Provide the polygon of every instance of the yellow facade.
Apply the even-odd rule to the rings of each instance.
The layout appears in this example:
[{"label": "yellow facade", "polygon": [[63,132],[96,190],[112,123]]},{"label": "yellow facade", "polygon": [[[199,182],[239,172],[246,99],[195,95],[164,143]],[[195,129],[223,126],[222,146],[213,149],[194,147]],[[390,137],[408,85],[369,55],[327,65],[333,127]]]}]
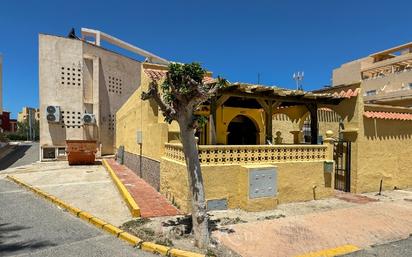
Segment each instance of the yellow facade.
[{"label": "yellow facade", "polygon": [[[334,191],[334,172],[324,172],[325,161],[333,161],[333,145],[326,135],[326,131],[331,130],[337,139],[339,130],[344,140],[350,141],[352,146],[351,159],[351,192],[357,193],[375,191],[379,190],[379,184],[382,178],[384,189],[403,188],[412,186],[411,162],[409,155],[412,150],[412,121],[402,121],[375,119],[370,119],[363,116],[366,107],[360,95],[346,99],[336,106],[319,105],[319,134],[323,136],[328,153],[320,159],[301,158],[293,148],[293,144],[302,142],[302,127],[304,122],[309,119],[307,109],[304,105],[277,109],[273,118],[273,144],[278,145],[290,145],[292,150],[282,150],[284,161],[267,162],[262,156],[262,163],[248,164],[249,155],[259,156],[267,151],[241,150],[235,154],[247,156],[243,163],[227,163],[219,154],[225,152],[224,148],[215,149],[215,155],[204,150],[201,158],[206,200],[227,199],[228,208],[239,208],[250,211],[258,211],[272,209],[281,203],[319,199],[332,196]],[[160,163],[160,191],[183,211],[190,212],[191,204],[186,166],[181,152],[179,158],[170,158],[166,156],[165,143],[180,143],[179,127],[176,122],[169,124],[165,123],[162,115],[153,101],[141,101],[141,92],[148,90],[149,78],[142,72],[141,86],[116,114],[117,129],[116,147],[123,145],[126,152],[151,159]],[[231,107],[219,106],[216,111],[216,145],[228,145],[228,125],[239,115],[249,118],[256,127],[256,144],[265,145],[265,112],[261,109]],[[250,169],[257,166],[276,167],[278,194],[274,197],[249,199],[249,179]],[[212,137],[207,135],[207,140],[202,142],[211,145]],[[204,162],[203,158],[214,158],[211,163]],[[297,142],[293,135],[296,131],[300,135]],[[295,149],[306,149],[303,145],[295,145]],[[140,132],[142,141],[138,143],[137,139]],[[354,89],[360,85],[354,85],[347,88]],[[295,156],[289,160],[288,154]],[[340,121],[344,126],[339,128]],[[206,131],[211,132],[209,126]],[[204,113],[208,115],[209,109]]]},{"label": "yellow facade", "polygon": [[217,144],[227,144],[228,127],[230,123],[236,116],[240,115],[245,116],[253,121],[257,129],[258,134],[257,139],[258,144],[265,144],[265,132],[264,115],[264,111],[260,109],[248,109],[244,108],[224,107],[222,106],[217,109],[216,116],[216,128]]},{"label": "yellow facade", "polygon": [[[226,199],[230,209],[240,208],[249,211],[260,211],[274,209],[278,204],[283,203],[320,199],[333,196],[333,173],[324,172],[324,161],[318,161],[316,162],[298,162],[244,165],[216,165],[202,166],[202,172],[204,181],[206,200]],[[189,213],[191,209],[191,200],[188,188],[188,180],[186,166],[183,164],[167,158],[163,158],[161,162],[161,193],[165,195],[182,210]],[[255,199],[249,199],[249,179],[250,169],[255,168],[266,168],[273,167],[277,169],[277,176],[278,194],[274,197],[267,197]]]},{"label": "yellow facade", "polygon": [[[148,90],[149,78],[142,72],[141,85],[128,100],[119,110],[116,114],[116,149],[121,145],[125,146],[125,151],[135,154],[140,155],[156,160],[160,160],[164,150],[164,143],[168,142],[168,124],[159,121],[160,114],[157,106],[153,100],[147,101],[141,100],[141,93]],[[140,132],[142,136],[142,143],[138,143],[137,138]]]},{"label": "yellow facade", "polygon": [[379,191],[381,179],[383,183],[383,189],[407,188],[412,186],[412,162],[410,156],[412,152],[412,121],[373,119],[364,118],[362,122],[363,124],[358,141],[359,153],[356,192],[368,192]]}]

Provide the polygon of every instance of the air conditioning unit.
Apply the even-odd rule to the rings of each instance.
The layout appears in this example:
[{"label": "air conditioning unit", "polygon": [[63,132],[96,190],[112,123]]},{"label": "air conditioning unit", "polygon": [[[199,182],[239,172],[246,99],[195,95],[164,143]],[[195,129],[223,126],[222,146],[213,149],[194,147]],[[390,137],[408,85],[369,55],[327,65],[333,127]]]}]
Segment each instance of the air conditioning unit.
[{"label": "air conditioning unit", "polygon": [[46,107],[46,115],[45,115],[48,122],[52,123],[56,123],[60,122],[61,118],[61,113],[60,106],[53,106],[51,105]]},{"label": "air conditioning unit", "polygon": [[82,118],[83,122],[85,125],[89,125],[96,124],[96,119],[94,114],[86,113],[84,113]]}]

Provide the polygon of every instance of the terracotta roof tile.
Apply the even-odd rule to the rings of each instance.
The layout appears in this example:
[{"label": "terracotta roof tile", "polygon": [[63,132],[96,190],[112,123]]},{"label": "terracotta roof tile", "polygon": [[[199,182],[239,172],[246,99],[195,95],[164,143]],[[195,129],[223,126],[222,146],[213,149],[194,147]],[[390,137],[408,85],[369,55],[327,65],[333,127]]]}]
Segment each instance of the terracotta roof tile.
[{"label": "terracotta roof tile", "polygon": [[356,90],[349,89],[345,91],[346,90],[340,90],[342,91],[333,93],[334,96],[337,96],[347,98],[349,99],[350,98],[358,96],[359,92],[359,88],[354,89]]},{"label": "terracotta roof tile", "polygon": [[401,113],[389,112],[371,111],[365,111],[363,115],[368,118],[384,119],[391,120],[412,120],[412,113]]},{"label": "terracotta roof tile", "polygon": [[167,72],[163,70],[146,69],[144,69],[145,74],[151,79],[151,80],[156,81],[160,80],[165,77]]},{"label": "terracotta roof tile", "polygon": [[[154,81],[158,81],[162,79],[166,76],[167,72],[168,71],[162,70],[148,69],[144,69],[145,74],[152,80]],[[216,79],[211,77],[204,77],[203,81],[205,84],[212,83],[216,81]]]}]

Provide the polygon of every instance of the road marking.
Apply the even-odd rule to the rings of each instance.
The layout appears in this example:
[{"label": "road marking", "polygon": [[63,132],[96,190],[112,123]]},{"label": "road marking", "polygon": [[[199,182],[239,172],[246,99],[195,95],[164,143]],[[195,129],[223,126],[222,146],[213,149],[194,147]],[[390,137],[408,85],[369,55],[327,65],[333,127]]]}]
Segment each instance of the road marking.
[{"label": "road marking", "polygon": [[327,249],[315,252],[310,252],[302,255],[294,256],[297,257],[331,257],[345,254],[353,252],[360,250],[357,246],[348,244],[349,245],[344,245],[339,247]]}]

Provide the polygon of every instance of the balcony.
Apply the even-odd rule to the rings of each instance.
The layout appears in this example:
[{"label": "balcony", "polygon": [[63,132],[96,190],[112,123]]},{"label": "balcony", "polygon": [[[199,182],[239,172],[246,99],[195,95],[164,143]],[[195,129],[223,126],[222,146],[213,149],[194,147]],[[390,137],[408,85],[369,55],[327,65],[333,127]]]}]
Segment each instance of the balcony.
[{"label": "balcony", "polygon": [[412,71],[412,53],[399,56],[370,64],[371,63],[364,63],[361,70],[362,78],[363,80],[367,80],[378,79],[386,76],[392,74],[399,74],[399,73]]},{"label": "balcony", "polygon": [[408,87],[397,90],[385,91],[377,91],[376,94],[369,94],[371,95],[365,94],[364,97],[364,101],[369,102],[380,102],[397,101],[412,98],[412,87]]}]

